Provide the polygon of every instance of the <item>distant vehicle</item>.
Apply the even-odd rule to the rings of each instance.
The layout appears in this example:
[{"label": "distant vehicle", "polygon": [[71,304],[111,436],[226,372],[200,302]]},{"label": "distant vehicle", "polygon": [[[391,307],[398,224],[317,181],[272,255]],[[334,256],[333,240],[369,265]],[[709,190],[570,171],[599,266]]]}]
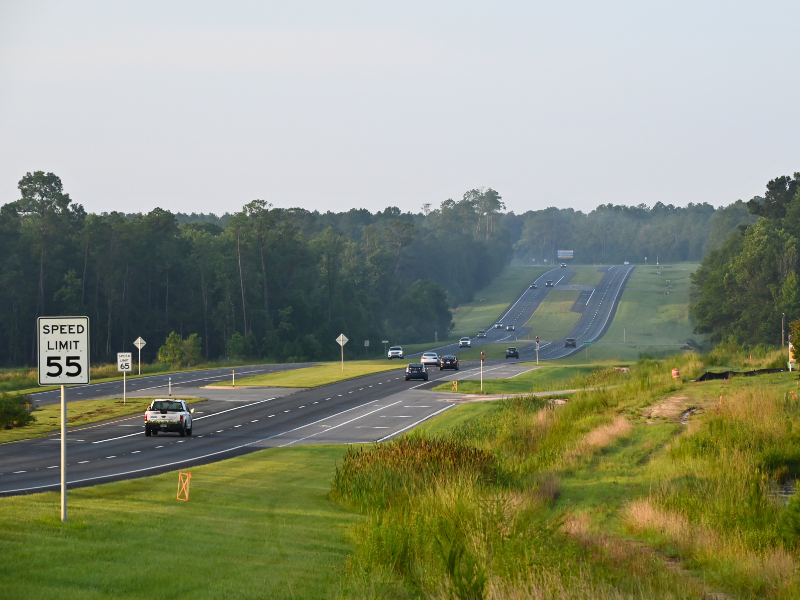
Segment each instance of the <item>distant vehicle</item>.
[{"label": "distant vehicle", "polygon": [[477,337],[480,338],[486,338],[487,336],[486,331],[484,330],[480,330],[479,332],[478,330]]},{"label": "distant vehicle", "polygon": [[566,338],[565,343],[565,347],[576,347],[577,343],[575,338]]},{"label": "distant vehicle", "polygon": [[438,366],[440,359],[438,355],[434,352],[426,352],[422,354],[421,363],[426,366]]},{"label": "distant vehicle", "polygon": [[459,365],[457,357],[452,355],[442,356],[440,362],[440,370],[449,369],[459,370]]},{"label": "distant vehicle", "polygon": [[411,379],[422,379],[426,381],[428,380],[428,374],[427,369],[425,365],[420,363],[409,363],[405,371],[405,380],[407,381]]},{"label": "distant vehicle", "polygon": [[511,358],[515,358],[519,359],[519,352],[517,348],[513,347],[508,347],[510,348],[507,348],[505,357],[506,359]]},{"label": "distant vehicle", "polygon": [[471,346],[471,341],[469,337],[462,337],[459,341],[459,347],[461,348],[465,347],[470,348]]},{"label": "distant vehicle", "polygon": [[624,261],[623,265],[624,264],[625,265],[629,265],[630,263],[628,261]]},{"label": "distant vehicle", "polygon": [[529,289],[537,289],[537,285],[534,283],[532,283],[529,287]]},{"label": "distant vehicle", "polygon": [[495,329],[502,329],[503,326],[501,322],[497,322],[494,326]]},{"label": "distant vehicle", "polygon": [[507,325],[506,327],[506,331],[515,331],[515,327],[512,323],[512,325]]},{"label": "distant vehicle", "polygon": [[562,268],[566,268],[567,267],[566,263],[561,263],[560,267]]},{"label": "distant vehicle", "polygon": [[183,400],[161,399],[155,399],[147,409],[144,416],[146,436],[156,435],[160,432],[177,432],[183,437],[192,435],[192,415],[194,409],[189,409]]},{"label": "distant vehicle", "polygon": [[398,346],[394,347],[390,347],[388,354],[388,359],[398,358],[403,360],[404,356],[402,347]]},{"label": "distant vehicle", "polygon": [[546,287],[554,287],[553,284],[554,283],[550,280],[547,280],[546,285]]}]

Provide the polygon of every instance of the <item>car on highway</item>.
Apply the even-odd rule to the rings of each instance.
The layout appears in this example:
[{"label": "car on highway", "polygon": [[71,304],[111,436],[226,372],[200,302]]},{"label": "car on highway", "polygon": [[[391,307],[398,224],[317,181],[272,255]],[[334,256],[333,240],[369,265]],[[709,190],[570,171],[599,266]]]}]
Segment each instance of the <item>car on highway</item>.
[{"label": "car on highway", "polygon": [[469,337],[462,337],[459,341],[459,347],[462,348],[467,347],[465,348],[470,348],[471,346],[471,341]]},{"label": "car on highway", "polygon": [[391,347],[388,352],[388,359],[392,359],[397,358],[401,359],[404,358],[403,348],[399,346]]},{"label": "car on highway", "polygon": [[548,287],[553,287],[553,284],[552,280],[547,280],[545,286]]},{"label": "car on highway", "polygon": [[184,400],[168,399],[154,399],[146,411],[144,417],[146,436],[156,435],[160,432],[177,432],[183,437],[192,435],[192,416],[194,409],[189,409]]},{"label": "car on highway", "polygon": [[515,347],[508,347],[506,351],[505,357],[506,359],[511,358],[515,358],[519,359],[519,352],[517,348]]},{"label": "car on highway", "polygon": [[479,338],[486,338],[487,336],[487,334],[485,330],[479,330],[476,337]]},{"label": "car on highway", "polygon": [[511,324],[506,326],[506,331],[515,331],[515,325]]},{"label": "car on highway", "polygon": [[537,285],[535,283],[531,283],[533,284],[530,284],[529,289],[537,289]]},{"label": "car on highway", "polygon": [[422,379],[426,381],[428,380],[428,373],[427,369],[425,365],[421,363],[409,363],[405,371],[405,380],[407,381],[411,379]]},{"label": "car on highway", "polygon": [[496,322],[494,326],[495,329],[502,329],[503,326],[501,322]]},{"label": "car on highway", "polygon": [[426,352],[422,354],[421,363],[426,366],[439,366],[440,357],[434,352]]},{"label": "car on highway", "polygon": [[440,365],[440,370],[449,369],[459,370],[459,363],[457,357],[452,355],[441,356]]},{"label": "car on highway", "polygon": [[565,343],[565,347],[576,347],[577,343],[575,338],[566,338]]},{"label": "car on highway", "polygon": [[561,263],[560,268],[565,268],[567,267],[566,263]]}]

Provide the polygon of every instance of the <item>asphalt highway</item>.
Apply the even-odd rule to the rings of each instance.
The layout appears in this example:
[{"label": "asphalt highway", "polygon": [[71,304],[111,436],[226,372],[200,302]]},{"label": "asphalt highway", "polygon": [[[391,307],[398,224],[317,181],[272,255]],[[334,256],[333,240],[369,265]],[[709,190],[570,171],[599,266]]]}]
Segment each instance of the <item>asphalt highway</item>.
[{"label": "asphalt highway", "polygon": [[[237,389],[200,387],[209,381],[183,382],[177,390],[173,379],[173,394],[206,397],[209,401],[195,404],[193,436],[182,438],[177,434],[162,433],[152,437],[145,437],[142,414],[69,429],[67,436],[68,487],[75,487],[144,476],[224,459],[264,448],[296,444],[373,442],[388,439],[453,406],[452,398],[445,394],[421,390],[425,382],[404,380],[404,370],[398,369],[312,389],[282,388],[259,388]],[[0,445],[0,495],[22,494],[57,489],[60,481],[59,467],[60,437],[58,433],[50,436]],[[499,361],[484,364],[485,377],[508,377],[532,368]],[[430,370],[431,379],[475,378],[479,362],[463,364],[459,372]],[[149,389],[144,395],[153,395]]]}]

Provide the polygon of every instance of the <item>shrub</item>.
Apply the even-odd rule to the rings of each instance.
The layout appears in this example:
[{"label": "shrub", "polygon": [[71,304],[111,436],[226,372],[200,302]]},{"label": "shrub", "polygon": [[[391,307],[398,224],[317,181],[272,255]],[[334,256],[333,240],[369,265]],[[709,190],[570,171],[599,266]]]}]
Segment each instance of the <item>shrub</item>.
[{"label": "shrub", "polygon": [[32,398],[28,395],[11,395],[3,392],[0,396],[0,428],[10,429],[16,427],[21,427],[36,421],[36,419],[31,413],[33,407]]}]

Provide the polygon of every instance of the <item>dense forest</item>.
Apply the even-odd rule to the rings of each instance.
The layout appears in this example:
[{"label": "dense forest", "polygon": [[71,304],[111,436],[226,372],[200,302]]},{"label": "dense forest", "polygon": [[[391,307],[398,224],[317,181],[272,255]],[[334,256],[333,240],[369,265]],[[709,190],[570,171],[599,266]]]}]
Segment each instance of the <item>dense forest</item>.
[{"label": "dense forest", "polygon": [[263,200],[254,200],[235,213],[178,215],[159,208],[146,214],[88,213],[66,193],[57,175],[39,171],[26,174],[19,183],[20,198],[0,207],[0,364],[8,366],[35,363],[36,316],[78,314],[90,316],[93,361],[109,361],[141,335],[147,342],[142,359],[153,360],[171,332],[177,333],[171,340],[192,338],[205,358],[270,358],[278,360],[335,358],[339,350],[334,340],[343,331],[352,341],[345,349],[350,356],[363,355],[363,340],[409,343],[445,338],[452,325],[450,309],[469,300],[512,260],[526,264],[553,258],[557,249],[574,249],[576,262],[641,262],[647,254],[666,260],[700,260],[709,249],[725,242],[730,232],[753,218],[741,202],[716,212],[710,205],[601,206],[589,213],[556,208],[522,213],[506,212],[501,196],[492,189],[469,190],[460,200],[446,199],[437,208],[427,204],[416,215],[391,207],[374,213],[362,208],[339,213],[276,208]]},{"label": "dense forest", "polygon": [[798,240],[800,236],[800,172],[791,176],[782,176],[769,181],[764,196],[758,196],[745,203],[738,203],[736,210],[747,209],[751,222],[740,224],[719,247],[711,251],[693,277],[694,290],[692,311],[696,319],[696,332],[709,334],[712,341],[730,340],[751,345],[762,343],[776,345],[781,342],[782,319],[787,334],[790,322],[800,318],[800,286],[798,282]]}]

